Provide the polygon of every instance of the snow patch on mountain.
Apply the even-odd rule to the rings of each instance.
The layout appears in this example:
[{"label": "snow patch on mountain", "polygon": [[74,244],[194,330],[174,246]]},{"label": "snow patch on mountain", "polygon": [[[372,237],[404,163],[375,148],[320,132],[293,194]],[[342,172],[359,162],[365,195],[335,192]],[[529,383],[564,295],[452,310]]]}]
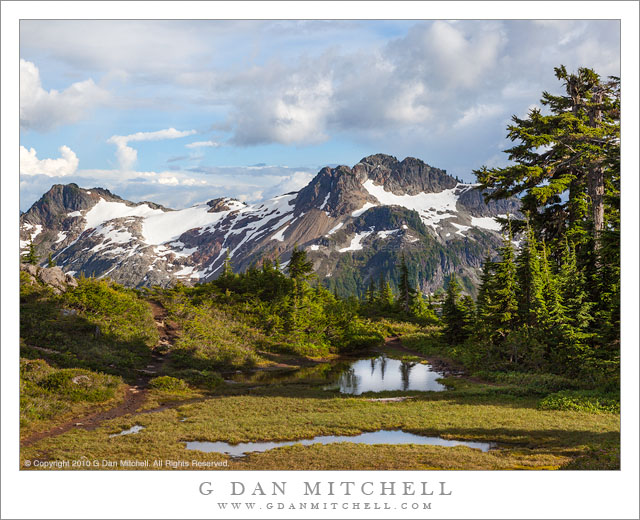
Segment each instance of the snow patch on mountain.
[{"label": "snow patch on mountain", "polygon": [[188,230],[207,226],[216,223],[229,212],[220,212],[208,213],[210,207],[206,204],[199,204],[186,209],[166,212],[160,211],[146,215],[142,227],[142,232],[148,244],[157,245],[176,239]]},{"label": "snow patch on mountain", "polygon": [[84,215],[86,224],[84,229],[96,228],[105,222],[113,219],[134,216],[145,217],[164,212],[150,208],[147,204],[143,204],[136,206],[128,206],[126,203],[107,201],[102,198]]},{"label": "snow patch on mountain", "polygon": [[35,225],[28,223],[22,225],[23,229],[28,231],[32,229],[34,230],[30,232],[30,240],[26,241],[20,240],[20,248],[23,249],[29,247],[30,242],[31,242],[42,232],[43,226],[38,224],[39,225]]},{"label": "snow patch on mountain", "polygon": [[376,206],[377,205],[369,202],[366,202],[363,207],[351,213],[352,218],[353,217],[357,217],[361,215],[367,211],[369,209]]},{"label": "snow patch on mountain", "polygon": [[319,208],[321,210],[323,210],[325,208],[328,201],[330,197],[331,193],[330,191],[326,196],[322,204]]},{"label": "snow patch on mountain", "polygon": [[350,245],[344,248],[338,249],[338,252],[342,253],[350,251],[355,251],[363,249],[362,241],[367,237],[373,233],[373,228],[369,228],[371,229],[368,231],[358,233],[351,241]]},{"label": "snow patch on mountain", "polygon": [[441,220],[454,217],[457,211],[456,207],[460,192],[460,188],[467,187],[460,184],[454,188],[448,189],[435,193],[420,193],[416,195],[396,195],[392,192],[386,191],[382,185],[375,185],[373,181],[369,179],[362,184],[366,191],[384,205],[391,205],[400,206],[418,212],[424,224],[435,229],[439,228],[438,224]]},{"label": "snow patch on mountain", "polygon": [[472,226],[467,226],[455,223],[456,222],[451,222],[452,225],[457,228],[456,234],[464,237],[466,235],[462,234],[472,228],[470,227]]},{"label": "snow patch on mountain", "polygon": [[[491,217],[472,217],[471,220],[472,226],[494,231],[501,231],[501,224],[499,224],[495,218]],[[497,215],[501,218],[506,218],[506,215]]]},{"label": "snow patch on mountain", "polygon": [[382,239],[385,239],[392,235],[396,234],[401,230],[399,229],[395,229],[393,230],[385,230],[379,231],[377,232],[377,236]]},{"label": "snow patch on mountain", "polygon": [[330,230],[327,234],[327,236],[331,235],[338,231],[344,224],[343,222],[340,222]]},{"label": "snow patch on mountain", "polygon": [[97,227],[93,233],[89,236],[101,235],[105,238],[99,244],[90,249],[91,252],[97,252],[109,247],[113,244],[123,244],[128,243],[132,240],[133,236],[130,232],[125,229],[116,229],[111,225],[101,226],[103,225]]}]

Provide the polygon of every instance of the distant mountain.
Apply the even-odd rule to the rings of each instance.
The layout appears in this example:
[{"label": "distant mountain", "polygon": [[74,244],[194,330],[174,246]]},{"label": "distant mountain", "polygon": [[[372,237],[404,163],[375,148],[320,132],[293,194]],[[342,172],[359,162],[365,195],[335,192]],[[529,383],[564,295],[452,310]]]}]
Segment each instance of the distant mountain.
[{"label": "distant mountain", "polygon": [[250,205],[228,198],[219,198],[181,210],[172,210],[151,202],[131,203],[101,188],[83,189],[74,184],[55,185],[20,218],[21,249],[26,249],[31,239],[45,262],[49,251],[65,272],[108,277],[127,286],[169,285],[178,280],[187,283],[212,280],[219,275],[228,249],[234,270],[244,270],[265,257],[278,257],[285,266],[295,244],[307,251],[322,282],[342,294],[362,293],[371,279],[378,280],[381,273],[395,281],[395,267],[404,252],[415,285],[425,291],[434,291],[455,270],[470,291],[478,281],[478,268],[488,251],[494,252],[500,243],[499,225],[494,217],[518,213],[518,199],[486,203],[476,185],[459,183],[444,171],[411,157],[399,162],[395,157],[379,154],[364,158],[352,168],[346,166],[324,167],[304,189]]}]

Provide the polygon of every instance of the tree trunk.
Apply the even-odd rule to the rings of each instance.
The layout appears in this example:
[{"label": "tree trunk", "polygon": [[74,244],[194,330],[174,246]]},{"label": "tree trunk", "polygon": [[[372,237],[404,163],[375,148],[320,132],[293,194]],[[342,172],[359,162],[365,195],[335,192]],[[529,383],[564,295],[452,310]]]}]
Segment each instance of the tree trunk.
[{"label": "tree trunk", "polygon": [[[588,178],[587,189],[591,200],[592,210],[592,217],[594,228],[594,244],[596,256],[596,262],[599,263],[600,235],[604,227],[604,195],[605,191],[604,178],[604,171],[602,166],[599,161],[588,171]],[[604,91],[600,88],[594,92],[591,100],[592,104],[589,110],[589,118],[590,126],[595,128],[599,127],[602,121],[602,106]]]}]

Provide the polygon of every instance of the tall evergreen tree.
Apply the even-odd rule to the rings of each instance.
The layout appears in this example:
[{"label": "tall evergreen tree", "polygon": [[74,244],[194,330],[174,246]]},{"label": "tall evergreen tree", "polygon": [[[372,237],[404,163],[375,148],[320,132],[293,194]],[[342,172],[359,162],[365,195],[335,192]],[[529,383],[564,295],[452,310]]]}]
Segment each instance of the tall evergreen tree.
[{"label": "tall evergreen tree", "polygon": [[516,260],[518,312],[519,323],[523,325],[527,328],[527,333],[530,333],[536,326],[544,308],[544,304],[542,292],[542,274],[540,264],[540,257],[537,242],[532,228],[527,224],[525,237]]},{"label": "tall evergreen tree", "polygon": [[501,259],[496,262],[491,262],[489,266],[485,266],[477,307],[477,314],[480,320],[479,331],[492,348],[488,353],[491,358],[504,359],[511,357],[509,349],[505,345],[508,335],[517,328],[518,308],[518,303],[516,295],[516,266],[515,266],[513,245],[510,234],[503,237],[503,245],[500,249]]},{"label": "tall evergreen tree", "polygon": [[594,335],[588,330],[593,320],[591,313],[593,305],[588,299],[586,290],[584,273],[578,269],[575,248],[565,241],[565,249],[561,265],[557,276],[559,297],[562,308],[562,319],[560,325],[560,331],[559,344],[554,356],[559,362],[564,364],[569,371],[574,371],[576,361],[579,363],[593,356],[593,348],[588,344]]},{"label": "tall evergreen tree", "polygon": [[379,287],[378,298],[377,298],[379,307],[384,310],[388,310],[392,308],[394,303],[394,298],[393,291],[389,282],[385,278],[384,274],[380,272]]},{"label": "tall evergreen tree", "polygon": [[[566,93],[557,97],[545,91],[540,102],[550,110],[550,115],[545,115],[537,108],[531,109],[526,119],[513,116],[513,124],[508,127],[508,138],[519,143],[506,151],[515,165],[502,168],[482,168],[474,172],[483,188],[492,188],[488,199],[497,199],[522,194],[523,209],[532,215],[534,228],[548,241],[561,238],[572,228],[592,227],[597,237],[605,227],[605,185],[619,173],[619,122],[620,90],[619,78],[613,77],[604,82],[592,69],[581,68],[574,74],[569,74],[564,66],[555,68],[556,77],[563,82]],[[584,205],[590,206],[585,214]]]},{"label": "tall evergreen tree", "polygon": [[313,264],[307,257],[305,250],[300,248],[296,245],[293,249],[288,267],[289,277],[294,280],[301,281],[310,279],[313,275]]},{"label": "tall evergreen tree", "polygon": [[376,298],[376,287],[372,277],[370,281],[366,295],[366,300],[369,305],[372,306],[374,305]]},{"label": "tall evergreen tree", "polygon": [[461,290],[456,278],[455,273],[452,273],[447,287],[446,294],[442,309],[442,317],[444,324],[444,334],[450,344],[454,345],[462,342],[465,338],[465,332],[463,328],[465,317],[463,310],[460,305],[461,294]]},{"label": "tall evergreen tree", "polygon": [[415,295],[415,291],[410,285],[408,267],[406,262],[404,253],[402,253],[401,258],[399,285],[399,301],[405,313],[409,314],[412,301]]},{"label": "tall evergreen tree", "polygon": [[484,259],[476,303],[476,332],[483,341],[491,337],[489,323],[490,325],[493,291],[493,283],[495,267],[495,263],[491,259],[488,252]]}]

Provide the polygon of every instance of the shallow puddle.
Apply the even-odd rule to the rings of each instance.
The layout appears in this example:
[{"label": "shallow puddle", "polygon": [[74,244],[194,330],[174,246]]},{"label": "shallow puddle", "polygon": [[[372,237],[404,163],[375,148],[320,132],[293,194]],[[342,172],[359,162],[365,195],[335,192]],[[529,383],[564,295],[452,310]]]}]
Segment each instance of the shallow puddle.
[{"label": "shallow puddle", "polygon": [[228,375],[227,382],[261,384],[307,382],[315,382],[325,385],[325,389],[337,389],[343,394],[359,395],[365,392],[396,391],[443,391],[447,388],[436,380],[444,376],[444,374],[433,370],[432,365],[393,359],[383,356],[378,357],[321,364],[299,369],[271,370],[261,370],[250,372],[238,372]]},{"label": "shallow puddle", "polygon": [[304,439],[293,441],[262,442],[231,444],[224,442],[192,441],[186,442],[186,449],[207,452],[221,453],[236,457],[241,457],[252,452],[264,452],[275,448],[300,444],[305,445],[342,443],[359,443],[372,445],[381,444],[401,445],[406,444],[432,445],[449,447],[456,446],[465,446],[486,452],[493,447],[494,443],[470,442],[444,439],[437,437],[428,437],[414,434],[399,430],[379,430],[374,432],[367,432],[354,436],[320,436],[309,439]]},{"label": "shallow puddle", "polygon": [[112,434],[108,437],[115,437],[125,435],[134,434],[138,433],[145,428],[143,427],[145,426],[138,425],[134,425],[134,426],[128,429],[122,431],[118,433]]}]

